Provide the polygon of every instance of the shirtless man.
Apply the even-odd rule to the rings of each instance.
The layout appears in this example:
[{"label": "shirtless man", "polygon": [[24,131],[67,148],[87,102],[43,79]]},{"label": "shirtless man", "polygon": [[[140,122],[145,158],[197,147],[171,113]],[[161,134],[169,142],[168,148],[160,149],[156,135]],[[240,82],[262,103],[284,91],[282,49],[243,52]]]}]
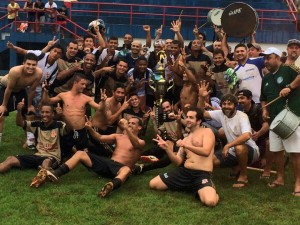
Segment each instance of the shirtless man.
[{"label": "shirtless man", "polygon": [[[103,118],[103,114],[100,112],[96,111],[94,117],[93,122],[93,126],[95,126],[101,129],[105,130],[107,130],[108,134],[115,133],[117,129],[118,121],[121,117],[123,111],[129,107],[129,102],[130,104],[131,99],[127,100],[125,96],[125,88],[123,84],[121,83],[116,83],[115,87],[114,88],[113,96],[107,99],[105,103],[106,110],[105,111],[105,119]],[[103,123],[99,124],[99,121],[103,121]],[[123,104],[120,103],[124,100]],[[101,128],[100,127],[101,124]]]},{"label": "shirtless man", "polygon": [[[197,109],[190,109],[187,114],[186,125],[190,130],[190,134],[182,140],[178,140],[176,144],[180,148],[177,154],[173,152],[171,146],[158,135],[156,139],[154,139],[162,149],[166,151],[171,160],[178,168],[174,171],[158,175],[150,181],[150,188],[158,190],[165,190],[169,189],[174,190],[184,190],[191,191],[198,195],[202,203],[207,206],[212,207],[216,206],[219,200],[219,197],[215,189],[211,178],[211,174],[213,170],[213,160],[215,139],[212,131],[208,128],[203,128],[199,127],[201,122],[203,119],[203,112]],[[178,167],[183,164],[185,165],[182,167]]]},{"label": "shirtless man", "polygon": [[182,89],[180,93],[180,107],[186,114],[186,108],[189,107],[193,108],[196,107],[198,100],[198,86],[197,86],[195,77],[191,70],[187,68],[185,64],[181,61],[179,61],[179,65],[182,69],[183,67],[183,81],[184,83]]},{"label": "shirtless man", "polygon": [[135,117],[128,120],[122,119],[119,121],[119,125],[124,132],[121,134],[101,135],[94,131],[92,127],[91,121],[87,121],[85,125],[92,136],[100,142],[115,143],[116,145],[114,152],[111,159],[95,155],[91,153],[83,151],[77,151],[69,160],[54,171],[42,169],[39,173],[44,174],[50,179],[54,181],[58,180],[58,178],[72,170],[81,162],[88,168],[98,174],[112,179],[112,181],[105,184],[104,186],[98,194],[99,197],[106,197],[111,191],[120,187],[126,180],[131,173],[131,171],[140,157],[141,151],[146,142],[138,137],[139,132],[142,128],[142,121]]},{"label": "shirtless man", "polygon": [[[38,59],[34,54],[30,53],[25,55],[23,65],[17,66],[11,68],[8,74],[0,78],[0,104],[1,102],[0,111],[0,143],[2,136],[4,121],[4,117],[9,115],[9,111],[10,112],[15,110],[14,103],[14,98],[16,98],[16,102],[20,102],[24,97],[25,101],[25,113],[28,111],[35,111],[32,102],[35,92],[35,90],[39,83],[42,77],[42,70],[37,67],[37,63]],[[30,86],[29,87],[28,92],[28,99],[27,96],[26,87]]]},{"label": "shirtless man", "polygon": [[55,104],[61,101],[63,102],[63,111],[62,115],[64,120],[67,124],[74,131],[66,137],[69,137],[69,140],[65,140],[69,147],[73,147],[73,142],[76,146],[77,150],[85,150],[87,143],[87,133],[85,127],[85,117],[86,105],[89,104],[93,108],[97,110],[101,110],[105,105],[105,99],[98,104],[94,102],[94,100],[89,96],[82,93],[86,88],[88,82],[84,75],[80,74],[76,74],[73,78],[73,85],[70,91],[59,93],[56,97],[49,98],[47,90],[44,87],[42,102],[47,102],[51,104]]}]

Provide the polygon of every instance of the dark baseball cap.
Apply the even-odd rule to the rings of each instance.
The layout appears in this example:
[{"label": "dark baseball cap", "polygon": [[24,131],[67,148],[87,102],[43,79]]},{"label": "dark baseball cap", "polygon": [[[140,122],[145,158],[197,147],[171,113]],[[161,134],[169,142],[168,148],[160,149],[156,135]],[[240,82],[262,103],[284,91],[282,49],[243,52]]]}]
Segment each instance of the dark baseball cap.
[{"label": "dark baseball cap", "polygon": [[246,89],[238,91],[237,96],[243,95],[244,96],[248,98],[250,98],[251,97],[252,99],[252,92],[250,90]]}]

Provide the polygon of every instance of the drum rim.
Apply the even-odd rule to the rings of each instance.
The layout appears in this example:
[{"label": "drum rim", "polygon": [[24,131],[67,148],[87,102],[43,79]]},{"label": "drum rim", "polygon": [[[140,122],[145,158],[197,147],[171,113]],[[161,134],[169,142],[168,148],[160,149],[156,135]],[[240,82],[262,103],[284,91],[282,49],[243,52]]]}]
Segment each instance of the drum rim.
[{"label": "drum rim", "polygon": [[[224,10],[220,8],[214,8],[210,10],[207,15],[207,23],[211,25],[221,26],[222,25],[221,20],[222,15]],[[221,11],[221,15],[219,21],[220,19],[220,23],[216,24],[215,21],[212,20],[212,16],[211,16],[214,11],[217,11],[215,10]]]},{"label": "drum rim", "polygon": [[222,14],[221,19],[221,23],[223,28],[224,28],[223,25],[224,22],[222,21],[224,20],[223,15],[225,15],[226,9],[228,9],[230,6],[239,4],[242,5],[249,7],[254,13],[256,20],[256,22],[254,26],[253,25],[253,29],[250,33],[250,31],[246,34],[240,35],[232,34],[235,32],[229,32],[224,29],[225,33],[229,35],[228,36],[239,38],[244,38],[252,34],[258,27],[259,21],[259,17],[257,11],[250,5],[246,3],[242,2],[234,2],[225,7]]}]

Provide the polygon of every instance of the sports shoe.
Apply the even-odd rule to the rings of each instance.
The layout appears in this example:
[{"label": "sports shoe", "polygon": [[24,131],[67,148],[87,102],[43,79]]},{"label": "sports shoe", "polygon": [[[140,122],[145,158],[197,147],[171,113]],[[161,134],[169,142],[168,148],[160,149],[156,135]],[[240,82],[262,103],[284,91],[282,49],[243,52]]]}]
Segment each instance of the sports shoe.
[{"label": "sports shoe", "polygon": [[143,170],[144,164],[135,164],[135,167],[132,172],[133,174],[138,175],[143,173]]},{"label": "sports shoe", "polygon": [[142,156],[140,157],[143,162],[156,162],[160,160],[155,156],[151,155],[147,155],[149,156]]},{"label": "sports shoe", "polygon": [[45,183],[47,178],[47,170],[43,168],[41,169],[40,169],[36,176],[33,179],[30,185],[30,187],[34,187],[37,188],[41,185]]},{"label": "sports shoe", "polygon": [[98,197],[105,197],[110,193],[112,192],[113,188],[113,184],[112,182],[108,182],[108,184],[107,182],[98,194]]},{"label": "sports shoe", "polygon": [[48,179],[53,182],[57,182],[58,180],[58,178],[55,174],[53,169],[51,168],[46,170],[47,176]]}]

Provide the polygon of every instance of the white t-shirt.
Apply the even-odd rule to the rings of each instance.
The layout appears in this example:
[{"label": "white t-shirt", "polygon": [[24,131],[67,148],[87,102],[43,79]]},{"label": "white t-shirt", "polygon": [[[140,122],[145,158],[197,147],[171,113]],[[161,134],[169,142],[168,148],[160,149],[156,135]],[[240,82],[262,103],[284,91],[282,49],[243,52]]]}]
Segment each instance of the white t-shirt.
[{"label": "white t-shirt", "polygon": [[[98,65],[100,65],[105,58],[106,58],[108,49],[106,47],[102,52],[100,56],[99,57],[97,64]],[[111,58],[114,57],[114,59],[116,59],[119,52],[118,50],[115,50],[114,55],[112,56],[110,56],[109,60],[113,59]]]},{"label": "white t-shirt", "polygon": [[260,99],[259,101],[261,90],[261,86],[263,74],[262,75],[262,70],[264,67],[264,61],[262,57],[257,57],[259,58],[249,58],[245,64],[243,65],[239,64],[234,70],[236,71],[237,77],[238,77],[240,81],[239,90],[247,89],[251,91],[253,96],[252,98],[255,103],[260,103]]},{"label": "white t-shirt", "polygon": [[[229,143],[236,139],[241,135],[247,132],[253,133],[251,132],[251,127],[248,116],[244,113],[240,111],[237,111],[235,116],[231,118],[226,117],[222,111],[223,110],[216,110],[207,112],[210,114],[211,118],[217,121],[222,124],[222,127],[224,130],[227,140]],[[251,147],[256,150],[259,156],[259,149],[255,142],[254,142],[251,137],[245,144],[249,145]],[[234,156],[236,156],[234,148],[230,148],[229,153]]]}]

